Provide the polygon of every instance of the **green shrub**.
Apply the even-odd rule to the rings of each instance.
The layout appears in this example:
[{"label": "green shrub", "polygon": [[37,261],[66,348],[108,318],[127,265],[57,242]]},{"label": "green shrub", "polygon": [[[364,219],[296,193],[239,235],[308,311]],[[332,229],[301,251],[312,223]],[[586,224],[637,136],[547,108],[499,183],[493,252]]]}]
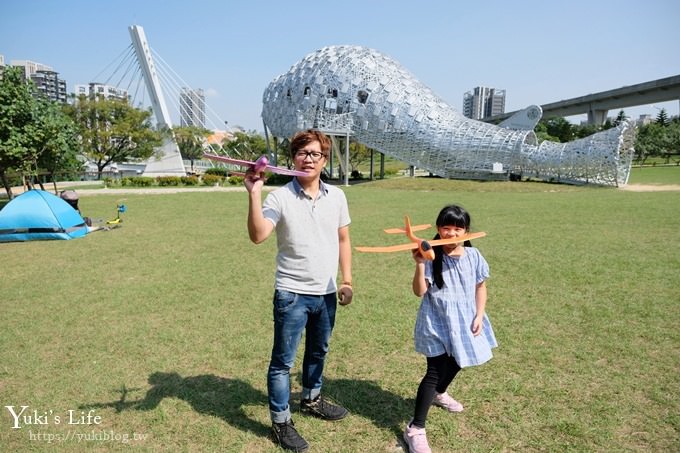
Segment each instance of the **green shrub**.
[{"label": "green shrub", "polygon": [[182,176],[181,179],[181,183],[187,186],[195,186],[199,184],[199,180],[198,176],[193,175],[191,176]]},{"label": "green shrub", "polygon": [[225,177],[229,176],[228,175],[228,171],[226,168],[222,167],[212,167],[207,169],[206,169],[204,173],[206,175],[215,175]]},{"label": "green shrub", "polygon": [[133,186],[142,187],[146,187],[153,186],[155,182],[155,179],[151,177],[138,176],[136,177],[123,178],[129,180],[129,185]]},{"label": "green shrub", "polygon": [[176,176],[160,176],[155,178],[159,186],[179,186],[181,182],[181,181],[180,177]]},{"label": "green shrub", "polygon": [[[403,171],[401,169],[391,168],[385,168],[384,173],[385,178],[386,178],[397,175],[400,171]],[[380,171],[378,171],[380,170],[374,171],[374,178],[380,178]]]},{"label": "green shrub", "polygon": [[241,176],[230,176],[227,180],[228,184],[233,185],[231,186],[241,185],[243,184],[244,178]]},{"label": "green shrub", "polygon": [[217,175],[208,174],[204,174],[202,178],[202,181],[204,185],[209,186],[219,185],[224,179],[224,177]]},{"label": "green shrub", "polygon": [[266,181],[267,186],[268,185],[284,185],[291,181],[292,180],[292,176],[277,174],[268,174]]}]

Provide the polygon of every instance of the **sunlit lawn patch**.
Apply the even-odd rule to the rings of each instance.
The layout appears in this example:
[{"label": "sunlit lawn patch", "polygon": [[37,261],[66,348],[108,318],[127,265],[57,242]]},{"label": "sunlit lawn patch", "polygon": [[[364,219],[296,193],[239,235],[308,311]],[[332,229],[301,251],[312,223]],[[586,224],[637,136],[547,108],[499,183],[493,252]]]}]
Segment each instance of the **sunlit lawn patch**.
[{"label": "sunlit lawn patch", "polygon": [[[271,308],[275,247],[274,237],[259,246],[249,243],[245,223],[248,199],[244,193],[182,193],[167,195],[124,195],[127,208],[121,228],[70,241],[0,244],[0,349],[1,443],[6,451],[120,449],[129,443],[150,451],[278,451],[270,439],[265,373],[271,347]],[[473,227],[489,235],[475,242],[491,265],[488,310],[500,344],[489,364],[461,372],[450,391],[467,407],[463,413],[451,415],[433,407],[428,423],[429,440],[435,451],[677,451],[680,407],[680,310],[679,259],[680,192],[636,193],[610,189],[535,183],[488,183],[418,178],[378,181],[345,188],[351,208],[353,245],[399,243],[403,238],[382,234],[382,228],[400,226],[407,213],[415,223],[433,223],[440,208],[447,203],[462,203],[473,215]],[[424,370],[424,359],[413,352],[412,333],[418,301],[409,290],[414,266],[408,252],[385,255],[354,253],[355,302],[340,309],[326,373],[325,393],[347,406],[353,415],[336,425],[294,414],[296,425],[315,451],[391,451],[412,412],[416,389]],[[92,218],[109,218],[121,196],[81,196],[80,208]],[[26,423],[16,430],[7,405],[47,414],[46,424]],[[99,415],[99,424],[68,424],[68,412]],[[93,432],[114,434],[113,440],[68,438]],[[297,360],[293,390],[293,410],[300,390]]]}]

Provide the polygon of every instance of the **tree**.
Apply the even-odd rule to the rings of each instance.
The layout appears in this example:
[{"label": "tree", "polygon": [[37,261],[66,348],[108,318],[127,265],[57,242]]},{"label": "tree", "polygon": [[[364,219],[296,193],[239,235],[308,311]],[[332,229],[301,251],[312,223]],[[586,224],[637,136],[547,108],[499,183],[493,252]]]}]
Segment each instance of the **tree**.
[{"label": "tree", "polygon": [[92,98],[81,96],[67,111],[76,124],[79,132],[80,145],[82,155],[94,162],[98,170],[98,180],[105,168],[112,163],[146,160],[155,154],[155,149],[161,145],[164,132],[153,130],[150,119],[152,110],[143,110],[137,109],[128,104],[127,100],[115,99],[106,99],[102,97]]},{"label": "tree", "polygon": [[78,158],[78,135],[76,126],[66,114],[62,106],[43,98],[37,102],[38,111],[37,122],[39,131],[36,135],[36,148],[38,155],[35,165],[39,171],[43,170],[50,174],[56,194],[57,188],[56,183],[59,173],[72,175],[81,171],[83,165]]},{"label": "tree", "polygon": [[194,126],[185,126],[181,127],[174,127],[173,130],[176,142],[178,146],[183,159],[188,159],[191,163],[191,171],[193,174],[194,160],[200,159],[204,152],[204,147],[207,143],[206,138],[211,135],[211,131],[206,129]]},{"label": "tree", "polygon": [[236,132],[233,139],[223,144],[224,149],[231,157],[254,161],[259,157],[267,152],[267,148],[264,137],[253,131],[249,133],[243,132]]},{"label": "tree", "polygon": [[680,122],[673,121],[664,126],[662,122],[651,123],[640,127],[638,131],[635,144],[635,148],[637,159],[643,163],[649,157],[664,157],[667,164],[673,155],[677,155],[680,150]]},{"label": "tree", "polygon": [[6,67],[0,78],[0,178],[10,199],[14,198],[7,176],[7,172],[12,169],[19,170],[32,147],[31,126],[34,120],[36,102],[32,94],[31,88],[23,79],[20,68]]},{"label": "tree", "polygon": [[660,125],[661,126],[667,126],[669,123],[668,117],[665,108],[662,108],[659,112],[656,118],[656,123]]},{"label": "tree", "polygon": [[574,138],[574,130],[572,124],[564,118],[560,117],[553,117],[545,120],[546,133],[550,136],[557,138],[561,143],[572,141]]},{"label": "tree", "polygon": [[650,123],[639,128],[637,133],[634,147],[637,161],[638,160],[642,166],[648,157],[658,155],[660,154],[660,147],[659,145],[661,141],[660,137],[662,133],[661,126],[655,123]]},{"label": "tree", "polygon": [[32,82],[25,82],[20,69],[8,67],[0,79],[0,178],[10,199],[13,198],[10,182],[7,177],[8,170],[13,170],[22,175],[30,177],[27,181],[30,186],[39,173],[47,172],[51,175],[53,183],[57,173],[78,165],[75,154],[77,148],[75,140],[76,132],[70,119],[64,114],[61,105],[48,99],[35,90]]},{"label": "tree", "polygon": [[575,138],[580,139],[594,134],[602,130],[602,127],[595,124],[583,124],[581,125],[574,125],[573,127]]},{"label": "tree", "polygon": [[349,146],[349,152],[350,150],[349,158],[350,168],[351,166],[350,174],[358,174],[358,167],[364,163],[370,160],[371,156],[371,150],[364,145],[356,142],[351,142]]},{"label": "tree", "polygon": [[613,123],[613,126],[618,126],[627,120],[628,118],[626,115],[624,110],[620,110],[616,118]]},{"label": "tree", "polygon": [[535,133],[539,142],[539,143],[546,140],[554,142],[559,142],[559,138],[551,135],[548,131],[547,122],[544,120],[540,120],[535,127],[534,130]]},{"label": "tree", "polygon": [[666,163],[669,163],[670,159],[674,154],[677,158],[680,154],[680,122],[674,119],[670,123],[666,128],[667,138],[667,142],[668,146],[666,156]]}]

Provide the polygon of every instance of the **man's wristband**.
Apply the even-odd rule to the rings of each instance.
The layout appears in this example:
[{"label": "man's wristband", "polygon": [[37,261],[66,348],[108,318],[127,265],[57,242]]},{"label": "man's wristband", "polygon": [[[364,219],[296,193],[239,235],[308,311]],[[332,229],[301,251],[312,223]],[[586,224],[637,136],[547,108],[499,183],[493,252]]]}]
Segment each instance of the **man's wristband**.
[{"label": "man's wristband", "polygon": [[341,284],[341,286],[347,286],[352,287],[352,282],[348,281],[343,281]]}]

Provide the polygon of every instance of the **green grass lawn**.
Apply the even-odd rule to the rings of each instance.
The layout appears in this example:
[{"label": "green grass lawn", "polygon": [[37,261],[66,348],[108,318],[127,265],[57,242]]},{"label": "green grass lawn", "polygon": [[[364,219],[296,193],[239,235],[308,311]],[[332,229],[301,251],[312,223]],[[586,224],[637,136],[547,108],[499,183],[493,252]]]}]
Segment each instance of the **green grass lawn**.
[{"label": "green grass lawn", "polygon": [[636,167],[632,168],[629,180],[629,183],[634,184],[680,184],[680,166],[656,166]]},{"label": "green grass lawn", "polygon": [[[246,227],[247,197],[243,192],[81,196],[81,211],[92,218],[112,218],[121,200],[128,208],[121,227],[74,240],[0,244],[0,399],[0,450],[11,451],[127,450],[131,445],[144,451],[279,452],[270,439],[265,376],[272,342],[271,303],[276,238],[257,246],[249,243]],[[472,213],[474,229],[488,234],[475,242],[491,265],[488,311],[500,345],[490,363],[462,371],[449,392],[466,406],[462,414],[450,414],[433,407],[428,418],[428,438],[434,451],[680,451],[680,299],[679,270],[680,192],[630,192],[614,189],[535,183],[481,182],[397,178],[344,187],[350,204],[353,245],[377,245],[400,242],[402,238],[384,235],[381,228],[401,226],[405,214],[415,223],[432,223],[445,203],[460,203]],[[404,424],[412,415],[417,386],[424,372],[424,358],[414,352],[412,333],[419,300],[410,292],[413,264],[410,254],[355,254],[353,259],[355,300],[349,307],[340,307],[325,376],[324,392],[351,410],[350,417],[334,424],[294,414],[295,424],[316,452],[394,452]],[[29,406],[18,430],[6,406]],[[292,409],[299,399],[300,356],[294,370]]]}]

